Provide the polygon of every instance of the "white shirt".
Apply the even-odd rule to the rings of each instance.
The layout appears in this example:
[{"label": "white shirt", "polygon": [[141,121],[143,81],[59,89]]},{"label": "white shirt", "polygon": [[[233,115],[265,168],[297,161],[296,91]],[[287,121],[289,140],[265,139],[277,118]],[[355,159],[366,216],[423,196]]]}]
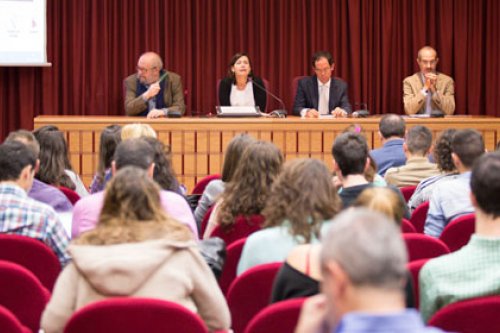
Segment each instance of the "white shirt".
[{"label": "white shirt", "polygon": [[[327,89],[328,93],[330,90],[330,86],[331,80],[330,78],[324,85],[320,80],[317,80],[318,84],[318,110],[321,96],[321,92],[323,88],[323,87]],[[305,117],[307,112],[310,108],[305,108],[301,110],[300,114],[303,119]],[[327,105],[329,105],[329,93],[327,95]]]},{"label": "white shirt", "polygon": [[231,106],[255,106],[255,103],[253,90],[253,86],[252,82],[247,82],[246,86],[244,90],[239,90],[235,84],[232,85],[230,96],[230,102]]}]

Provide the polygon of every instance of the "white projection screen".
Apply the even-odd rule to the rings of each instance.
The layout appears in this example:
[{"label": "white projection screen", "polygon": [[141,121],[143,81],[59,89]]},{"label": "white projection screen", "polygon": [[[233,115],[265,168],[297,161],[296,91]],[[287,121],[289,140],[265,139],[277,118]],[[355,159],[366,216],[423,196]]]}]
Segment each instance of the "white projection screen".
[{"label": "white projection screen", "polygon": [[51,64],[47,62],[46,41],[46,0],[0,0],[0,66],[50,66]]}]

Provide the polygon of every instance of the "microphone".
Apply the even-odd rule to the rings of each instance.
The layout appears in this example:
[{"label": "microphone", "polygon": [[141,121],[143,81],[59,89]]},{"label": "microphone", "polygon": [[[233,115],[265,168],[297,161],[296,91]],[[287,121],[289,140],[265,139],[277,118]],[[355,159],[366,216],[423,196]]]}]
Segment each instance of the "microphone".
[{"label": "microphone", "polygon": [[365,118],[369,116],[370,114],[369,110],[367,108],[367,104],[363,102],[361,103],[356,103],[353,105],[358,106],[362,108],[358,110],[353,112],[352,113],[352,117],[355,118]]},{"label": "microphone", "polygon": [[274,110],[270,113],[271,116],[275,116],[279,118],[285,118],[288,113],[285,106],[284,102],[277,96],[263,86],[261,85],[251,78],[250,77],[250,81],[259,88],[268,94],[272,97],[277,101],[279,102],[282,109],[278,109]]}]

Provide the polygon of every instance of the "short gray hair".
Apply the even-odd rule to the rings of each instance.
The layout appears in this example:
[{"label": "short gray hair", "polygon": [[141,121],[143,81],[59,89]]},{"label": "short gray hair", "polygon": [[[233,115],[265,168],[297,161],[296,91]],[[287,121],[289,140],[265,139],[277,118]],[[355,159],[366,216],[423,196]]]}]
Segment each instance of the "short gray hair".
[{"label": "short gray hair", "polygon": [[322,267],[325,268],[328,262],[333,261],[340,265],[355,286],[369,286],[387,289],[402,289],[407,276],[406,268],[407,258],[406,248],[399,227],[387,217],[379,213],[362,208],[348,210],[340,214],[334,219],[330,228],[322,241],[321,262]]}]

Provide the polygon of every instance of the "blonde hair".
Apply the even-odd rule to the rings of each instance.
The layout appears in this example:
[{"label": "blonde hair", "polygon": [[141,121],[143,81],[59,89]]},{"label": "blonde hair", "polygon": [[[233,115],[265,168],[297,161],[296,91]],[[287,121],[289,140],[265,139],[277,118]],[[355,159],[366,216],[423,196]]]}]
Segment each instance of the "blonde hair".
[{"label": "blonde hair", "polygon": [[151,126],[147,124],[142,124],[137,123],[133,124],[129,124],[124,126],[121,131],[121,137],[122,141],[132,138],[149,137],[157,138],[157,135],[155,131]]},{"label": "blonde hair", "polygon": [[405,210],[405,203],[395,191],[385,187],[373,187],[364,190],[358,197],[353,205],[356,207],[363,207],[382,213],[395,221],[399,225],[401,224]]},{"label": "blonde hair", "polygon": [[146,171],[132,166],[128,166],[119,170],[106,187],[104,202],[97,227],[93,230],[83,234],[75,243],[81,244],[104,245],[139,242],[148,240],[166,238],[176,240],[188,240],[192,238],[188,228],[170,217],[164,212],[160,199],[160,187],[148,176]]}]

